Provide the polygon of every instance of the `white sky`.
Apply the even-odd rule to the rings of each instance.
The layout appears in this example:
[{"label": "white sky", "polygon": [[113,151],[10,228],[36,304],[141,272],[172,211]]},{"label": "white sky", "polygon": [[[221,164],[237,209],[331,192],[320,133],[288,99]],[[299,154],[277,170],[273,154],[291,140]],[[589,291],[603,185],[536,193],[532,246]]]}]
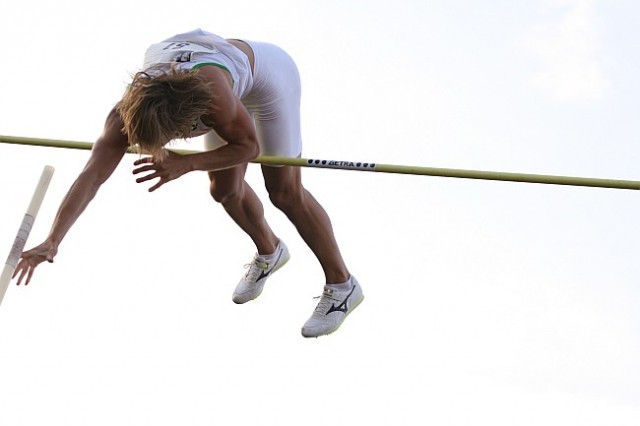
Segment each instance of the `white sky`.
[{"label": "white sky", "polygon": [[[29,288],[10,286],[0,311],[0,425],[367,425],[640,425],[640,263],[639,194],[633,191],[562,187],[325,170],[304,170],[304,183],[329,211],[347,263],[364,287],[366,300],[335,335],[305,341],[298,332],[314,307],[324,281],[318,264],[284,216],[269,205],[255,164],[246,177],[265,201],[267,218],[292,251],[292,262],[272,278],[259,300],[238,307],[229,298],[254,250],[249,240],[209,198],[205,174],[192,173],[150,194],[131,177],[133,157],[127,157],[64,241],[54,264],[39,267]],[[197,26],[224,36],[270,41],[287,49],[298,63],[303,81],[304,156],[429,166],[640,180],[639,80],[640,58],[640,4],[631,0],[437,1],[350,1],[141,2],[116,0],[109,3],[39,0],[3,3],[0,9],[0,134],[94,142],[109,109],[118,98],[149,44]],[[44,240],[60,201],[88,158],[88,152],[0,145],[0,240],[8,252],[43,166],[51,163],[57,170],[26,247]]]}]

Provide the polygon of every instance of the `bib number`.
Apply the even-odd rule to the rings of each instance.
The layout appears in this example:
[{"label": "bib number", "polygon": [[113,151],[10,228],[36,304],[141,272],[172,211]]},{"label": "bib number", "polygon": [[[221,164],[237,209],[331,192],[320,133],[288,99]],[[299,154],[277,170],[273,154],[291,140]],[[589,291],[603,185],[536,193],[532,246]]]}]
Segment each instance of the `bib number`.
[{"label": "bib number", "polygon": [[145,57],[145,64],[156,63],[191,62],[192,54],[196,52],[213,53],[219,53],[219,50],[212,46],[210,47],[191,42],[180,41],[178,42],[165,42],[154,44],[147,51]]}]

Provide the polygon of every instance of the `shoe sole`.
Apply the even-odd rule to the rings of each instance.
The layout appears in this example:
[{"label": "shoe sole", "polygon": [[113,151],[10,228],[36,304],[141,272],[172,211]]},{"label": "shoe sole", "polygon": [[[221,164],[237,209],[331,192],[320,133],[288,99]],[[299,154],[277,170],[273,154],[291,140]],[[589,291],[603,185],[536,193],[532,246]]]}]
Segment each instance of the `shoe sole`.
[{"label": "shoe sole", "polygon": [[302,332],[302,336],[306,338],[317,338],[321,336],[324,336],[329,335],[333,333],[339,329],[342,324],[346,319],[360,304],[364,299],[364,293],[355,303],[342,319],[337,325],[337,326],[327,332],[316,335],[306,335]]}]

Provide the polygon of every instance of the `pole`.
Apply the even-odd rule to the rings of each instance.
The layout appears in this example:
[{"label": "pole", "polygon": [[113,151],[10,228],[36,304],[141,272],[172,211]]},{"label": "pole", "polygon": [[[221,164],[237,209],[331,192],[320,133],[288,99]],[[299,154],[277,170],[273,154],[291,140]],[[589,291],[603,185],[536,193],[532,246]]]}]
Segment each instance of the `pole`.
[{"label": "pole", "polygon": [[[502,172],[413,166],[382,164],[354,161],[330,160],[280,157],[276,156],[260,156],[251,162],[269,165],[279,165],[365,171],[387,173],[421,175],[458,178],[547,184],[634,190],[640,190],[640,181],[578,177]],[[14,144],[88,150],[92,149],[93,143],[59,140],[43,139],[0,135],[0,142]],[[186,150],[173,150],[181,154],[187,154],[197,152]]]},{"label": "pole", "polygon": [[32,228],[34,222],[43,200],[54,172],[54,167],[46,165],[44,168],[20,227],[16,236],[0,277],[0,304],[1,304],[25,245]]}]

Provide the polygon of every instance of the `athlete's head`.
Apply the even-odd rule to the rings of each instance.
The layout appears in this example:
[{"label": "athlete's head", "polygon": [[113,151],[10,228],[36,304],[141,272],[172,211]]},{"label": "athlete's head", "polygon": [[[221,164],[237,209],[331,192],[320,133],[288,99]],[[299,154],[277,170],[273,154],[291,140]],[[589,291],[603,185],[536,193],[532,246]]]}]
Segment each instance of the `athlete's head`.
[{"label": "athlete's head", "polygon": [[119,103],[117,109],[124,123],[123,130],[128,137],[130,146],[137,145],[141,153],[150,154],[159,159],[163,158],[163,147],[172,139],[188,137],[198,119],[210,111],[214,95],[211,89],[204,80],[194,71],[178,71],[173,69],[169,72],[147,71],[138,72],[134,77],[130,86]]}]

